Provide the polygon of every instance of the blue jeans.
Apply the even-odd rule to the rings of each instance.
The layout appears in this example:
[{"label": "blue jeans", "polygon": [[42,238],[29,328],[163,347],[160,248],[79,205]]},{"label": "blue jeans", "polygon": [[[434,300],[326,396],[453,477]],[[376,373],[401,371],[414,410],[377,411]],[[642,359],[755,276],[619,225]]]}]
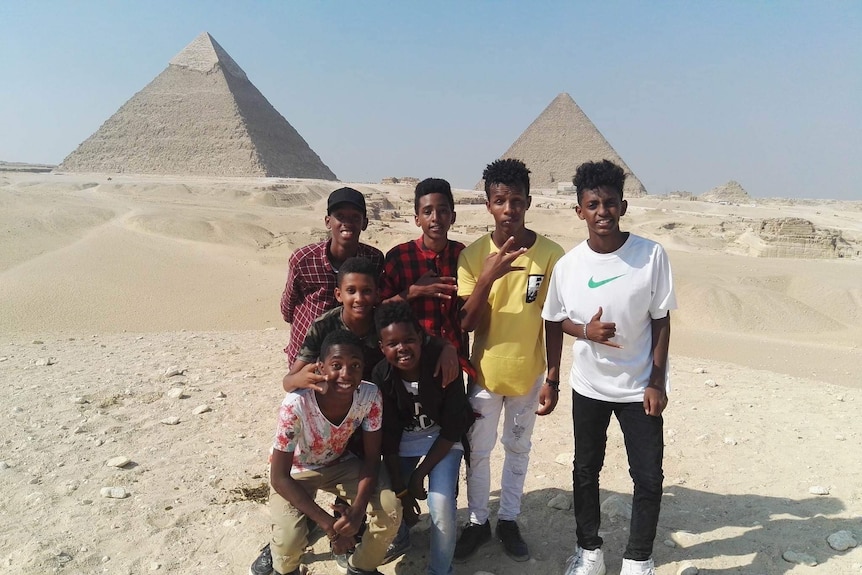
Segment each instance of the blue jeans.
[{"label": "blue jeans", "polygon": [[663,418],[645,415],[642,402],[626,403],[613,403],[588,398],[572,391],[572,409],[575,443],[573,478],[574,506],[578,544],[581,548],[592,550],[601,547],[603,541],[599,534],[600,520],[599,477],[604,461],[607,439],[607,430],[612,413],[616,416],[623,434],[629,466],[629,471],[634,483],[634,490],[629,538],[624,558],[639,561],[651,558],[659,517],[663,479],[662,463],[663,457]]},{"label": "blue jeans", "polygon": [[[430,560],[427,574],[432,575],[448,575],[453,572],[452,562],[457,536],[456,514],[457,502],[457,491],[460,466],[463,455],[463,450],[452,449],[431,471],[428,477],[428,496],[427,503],[431,519]],[[400,461],[403,478],[408,478],[419,463],[420,457],[401,457]]]}]

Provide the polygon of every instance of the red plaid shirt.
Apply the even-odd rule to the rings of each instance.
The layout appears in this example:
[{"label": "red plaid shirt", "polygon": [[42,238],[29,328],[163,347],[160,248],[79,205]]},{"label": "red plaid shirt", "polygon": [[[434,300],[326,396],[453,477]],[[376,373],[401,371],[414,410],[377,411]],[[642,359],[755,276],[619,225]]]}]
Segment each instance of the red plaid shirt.
[{"label": "red plaid shirt", "polygon": [[[327,256],[330,239],[319,243],[307,245],[295,251],[289,258],[287,281],[281,300],[281,310],[284,320],[292,325],[289,344],[284,350],[287,355],[288,365],[292,365],[301,347],[310,326],[314,320],[325,312],[337,306],[334,291],[337,286],[337,274]],[[360,243],[356,255],[370,260],[382,272],[384,254],[375,247]]]},{"label": "red plaid shirt", "polygon": [[[442,276],[457,278],[458,257],[465,246],[459,242],[451,240],[441,253],[425,248],[422,236],[418,239],[397,245],[388,252],[385,259],[383,277],[381,284],[381,299],[385,300],[399,294],[418,281],[421,276],[430,271]],[[453,295],[453,299],[449,301],[431,297],[416,298],[409,302],[420,323],[428,334],[440,337],[452,343],[458,352],[459,356],[466,357],[467,349],[460,326],[458,298]]]}]

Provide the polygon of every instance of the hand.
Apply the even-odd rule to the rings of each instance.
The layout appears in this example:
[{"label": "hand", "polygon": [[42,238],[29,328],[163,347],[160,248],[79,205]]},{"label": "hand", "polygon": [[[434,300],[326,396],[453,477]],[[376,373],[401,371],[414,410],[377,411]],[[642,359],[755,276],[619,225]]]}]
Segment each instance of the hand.
[{"label": "hand", "polygon": [[601,317],[604,310],[600,306],[597,312],[586,325],[586,332],[588,340],[612,347],[621,349],[620,345],[614,342],[608,341],[615,336],[615,323],[611,322],[601,322]]},{"label": "hand", "polygon": [[355,547],[356,541],[355,536],[347,535],[340,533],[336,526],[338,522],[349,510],[349,506],[342,504],[332,505],[332,509],[342,516],[340,517],[328,516],[328,521],[324,524],[320,526],[324,531],[329,539],[333,552],[337,554],[344,554]]},{"label": "hand", "polygon": [[412,527],[418,523],[421,510],[416,500],[408,494],[401,499],[402,507],[402,518],[408,527]]},{"label": "hand", "polygon": [[548,385],[543,384],[540,390],[539,399],[539,406],[535,413],[540,416],[547,415],[553,412],[557,404],[559,396],[559,391]]},{"label": "hand", "polygon": [[427,493],[424,487],[424,477],[414,471],[409,479],[407,488],[408,492],[408,496],[416,500],[427,500]]},{"label": "hand", "polygon": [[328,389],[328,383],[326,377],[318,373],[316,363],[311,363],[304,366],[295,374],[289,374],[284,377],[283,384],[287,390],[290,386],[294,389],[311,389],[325,395]]},{"label": "hand", "polygon": [[419,297],[428,297],[446,300],[452,300],[455,296],[457,292],[456,278],[447,276],[438,276],[435,272],[429,271],[424,274],[411,286],[407,290],[407,299],[411,299]]},{"label": "hand", "polygon": [[337,534],[335,538],[330,539],[331,548],[333,553],[337,555],[343,555],[354,549],[356,544],[356,540],[354,536],[348,536]]},{"label": "hand", "polygon": [[358,533],[364,516],[364,512],[358,513],[350,506],[342,504],[334,504],[330,507],[339,513],[340,517],[336,518],[333,524],[333,528],[340,536],[344,536],[352,538]]},{"label": "hand", "polygon": [[460,365],[456,349],[452,344],[448,342],[444,345],[435,367],[434,376],[440,376],[442,383],[444,390],[451,382],[457,378],[460,371]]},{"label": "hand", "polygon": [[485,260],[482,272],[482,276],[487,274],[491,281],[495,281],[511,271],[520,270],[524,270],[525,266],[512,266],[512,262],[522,255],[528,250],[525,246],[515,250],[511,250],[515,242],[515,237],[510,237],[504,243],[498,252],[488,255]]},{"label": "hand", "polygon": [[643,402],[645,413],[650,416],[660,416],[666,407],[669,400],[663,387],[648,385],[644,392],[644,398]]}]

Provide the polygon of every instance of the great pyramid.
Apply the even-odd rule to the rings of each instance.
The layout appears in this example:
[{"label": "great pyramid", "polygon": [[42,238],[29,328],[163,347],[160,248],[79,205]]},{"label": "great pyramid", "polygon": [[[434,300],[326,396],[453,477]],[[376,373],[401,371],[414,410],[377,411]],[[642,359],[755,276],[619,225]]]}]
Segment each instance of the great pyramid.
[{"label": "great pyramid", "polygon": [[[568,93],[560,93],[501,157],[521,159],[531,171],[531,186],[535,189],[557,188],[559,184],[570,184],[578,166],[587,161],[611,160],[621,166],[627,175],[623,194],[628,197],[645,196],[646,191],[643,185]],[[480,181],[476,189],[482,189],[484,184]]]},{"label": "great pyramid", "polygon": [[127,102],[96,131],[62,162],[58,169],[62,171],[83,172],[231,176],[272,176],[337,180],[335,175],[282,115],[278,113],[250,81],[243,70],[209,34],[204,32],[173,58],[166,69]]}]

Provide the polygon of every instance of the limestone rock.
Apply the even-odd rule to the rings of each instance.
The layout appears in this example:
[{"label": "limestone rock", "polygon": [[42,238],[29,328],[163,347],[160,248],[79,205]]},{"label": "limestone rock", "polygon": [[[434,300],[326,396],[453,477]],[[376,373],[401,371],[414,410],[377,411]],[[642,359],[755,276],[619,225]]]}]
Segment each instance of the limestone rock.
[{"label": "limestone rock", "polygon": [[782,558],[786,561],[791,563],[800,564],[811,566],[816,566],[818,563],[816,559],[812,556],[804,553],[788,550],[782,554]]},{"label": "limestone rock", "polygon": [[122,487],[103,487],[100,491],[100,496],[106,498],[119,499],[123,499],[129,496],[127,491]]},{"label": "limestone rock", "polygon": [[630,520],[632,515],[632,507],[630,501],[620,495],[614,494],[605,499],[601,504],[601,513],[606,516],[612,521],[617,519],[626,520]]},{"label": "limestone rock", "polygon": [[118,468],[122,468],[128,465],[132,461],[128,457],[122,456],[118,456],[110,459],[106,462],[106,466]]},{"label": "limestone rock", "polygon": [[851,548],[854,548],[859,544],[851,531],[843,530],[834,533],[827,537],[827,541],[830,547],[838,551],[844,551]]},{"label": "limestone rock", "polygon": [[812,222],[799,218],[772,218],[762,220],[755,232],[760,242],[751,246],[751,254],[760,257],[784,257],[825,259],[842,257],[852,253],[852,248],[839,230],[816,228]]},{"label": "limestone rock", "polygon": [[564,494],[558,494],[549,500],[547,504],[548,507],[560,510],[570,510],[572,503],[572,499],[570,495]]}]

